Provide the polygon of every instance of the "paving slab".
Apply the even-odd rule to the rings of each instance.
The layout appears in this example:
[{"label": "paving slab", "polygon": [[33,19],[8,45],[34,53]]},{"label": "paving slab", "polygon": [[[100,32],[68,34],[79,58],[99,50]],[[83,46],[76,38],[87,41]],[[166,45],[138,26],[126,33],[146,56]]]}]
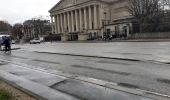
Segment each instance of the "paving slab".
[{"label": "paving slab", "polygon": [[152,99],[147,98],[134,95],[130,94],[115,90],[113,90],[99,86],[93,84],[87,83],[81,81],[75,80],[66,80],[66,81],[59,84],[54,85],[53,88],[55,88],[55,89],[60,91],[65,92],[74,96],[82,99],[83,100],[154,100]]},{"label": "paving slab", "polygon": [[50,87],[51,86],[57,83],[59,83],[65,80],[65,78],[57,77],[51,77],[47,78],[43,78],[31,80],[36,82],[37,82],[37,83],[45,85]]},{"label": "paving slab", "polygon": [[66,78],[51,74],[50,74],[43,72],[38,71],[31,69],[26,68],[15,65],[5,65],[1,67],[0,68],[0,69],[5,71],[9,73],[17,76],[22,77],[26,79],[31,80],[38,83],[48,86],[52,86],[54,84],[62,81],[66,79]]},{"label": "paving slab", "polygon": [[77,98],[67,94],[57,91],[48,87],[37,83],[32,81],[30,81],[21,77],[16,76],[14,75],[1,70],[0,71],[0,77],[8,81],[9,82],[11,82],[11,84],[14,84],[18,86],[24,90],[28,92],[29,90],[30,94],[32,93],[46,100],[81,100]]}]

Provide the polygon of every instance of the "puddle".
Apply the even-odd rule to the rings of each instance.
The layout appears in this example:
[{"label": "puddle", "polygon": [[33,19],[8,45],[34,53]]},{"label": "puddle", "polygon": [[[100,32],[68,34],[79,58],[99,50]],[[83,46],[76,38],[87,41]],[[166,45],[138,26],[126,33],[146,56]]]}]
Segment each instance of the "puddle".
[{"label": "puddle", "polygon": [[61,64],[59,62],[55,62],[43,60],[42,60],[35,59],[31,61],[35,61],[47,63],[58,64]]},{"label": "puddle", "polygon": [[124,65],[132,65],[130,64],[118,62],[108,61],[100,60],[102,61],[98,61],[97,63],[110,64],[118,64],[121,65],[119,64]]},{"label": "puddle", "polygon": [[126,83],[118,83],[119,86],[128,87],[129,88],[133,88],[135,89],[140,88],[138,86]]}]

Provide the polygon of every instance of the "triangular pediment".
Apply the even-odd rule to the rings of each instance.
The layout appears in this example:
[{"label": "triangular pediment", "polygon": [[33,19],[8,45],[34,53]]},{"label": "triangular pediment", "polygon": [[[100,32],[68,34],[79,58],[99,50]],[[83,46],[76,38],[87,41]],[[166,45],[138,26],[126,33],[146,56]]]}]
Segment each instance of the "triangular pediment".
[{"label": "triangular pediment", "polygon": [[48,12],[52,12],[56,10],[57,10],[68,7],[79,4],[84,2],[91,1],[89,0],[61,0]]},{"label": "triangular pediment", "polygon": [[82,4],[83,3],[93,1],[101,2],[106,3],[110,3],[118,1],[122,1],[120,0],[61,0],[48,12],[52,13],[51,12],[65,8],[70,7],[74,5]]}]

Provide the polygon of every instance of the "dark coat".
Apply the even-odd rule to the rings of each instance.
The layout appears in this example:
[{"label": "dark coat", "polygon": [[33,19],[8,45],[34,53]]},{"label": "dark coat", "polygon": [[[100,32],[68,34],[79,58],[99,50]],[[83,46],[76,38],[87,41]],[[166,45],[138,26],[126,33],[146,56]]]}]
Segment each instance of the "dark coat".
[{"label": "dark coat", "polygon": [[8,46],[10,46],[10,40],[9,39],[5,39],[3,43],[3,45]]}]

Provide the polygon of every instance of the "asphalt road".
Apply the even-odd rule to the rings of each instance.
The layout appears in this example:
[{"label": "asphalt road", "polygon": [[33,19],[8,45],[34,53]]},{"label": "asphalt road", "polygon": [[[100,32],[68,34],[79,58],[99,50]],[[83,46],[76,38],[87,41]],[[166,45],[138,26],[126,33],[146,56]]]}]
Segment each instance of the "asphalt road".
[{"label": "asphalt road", "polygon": [[107,81],[117,83],[121,86],[132,88],[136,88],[140,89],[147,90],[163,94],[170,95],[170,66],[167,64],[160,63],[156,62],[152,62],[146,61],[147,62],[139,61],[132,61],[118,60],[101,58],[87,57],[74,56],[62,55],[49,54],[37,53],[28,51],[20,50],[15,50],[17,51],[12,51],[12,54],[10,55],[5,54],[1,52],[0,55],[0,59],[8,60],[8,61],[12,62],[16,62],[23,63],[30,66],[27,67],[34,67],[40,69],[44,69],[49,71],[54,70],[77,75],[90,77]]},{"label": "asphalt road", "polygon": [[115,58],[134,59],[145,61],[156,61],[166,63],[170,63],[170,51],[169,53],[170,47],[170,42],[112,42],[108,43],[46,43],[36,44],[12,45],[15,47],[20,47],[24,50],[34,51],[47,52],[55,53],[70,54],[87,55],[94,56],[98,56]]}]

